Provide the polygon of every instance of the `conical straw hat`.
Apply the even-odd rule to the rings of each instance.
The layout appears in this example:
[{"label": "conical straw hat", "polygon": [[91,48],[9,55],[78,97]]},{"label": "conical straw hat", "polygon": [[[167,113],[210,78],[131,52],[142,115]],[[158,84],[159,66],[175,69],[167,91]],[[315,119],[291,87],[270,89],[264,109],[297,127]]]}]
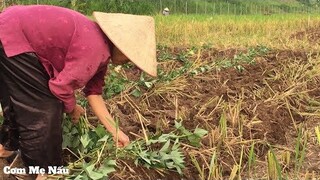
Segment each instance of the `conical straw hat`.
[{"label": "conical straw hat", "polygon": [[155,37],[155,25],[153,17],[148,16],[144,16],[127,14],[113,13],[93,12],[93,16],[100,27],[106,35],[118,49],[136,65],[142,70],[152,76],[157,76],[156,46]]}]

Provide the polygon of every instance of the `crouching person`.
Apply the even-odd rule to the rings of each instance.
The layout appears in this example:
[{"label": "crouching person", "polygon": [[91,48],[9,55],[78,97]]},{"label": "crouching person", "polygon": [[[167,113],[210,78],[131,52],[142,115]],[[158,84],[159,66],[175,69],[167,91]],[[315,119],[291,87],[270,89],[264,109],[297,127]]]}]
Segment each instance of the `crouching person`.
[{"label": "crouching person", "polygon": [[[123,64],[131,61],[141,69],[152,76],[157,76],[156,48],[154,30],[154,21],[152,17],[123,14],[111,14],[99,12],[93,12],[95,22],[75,11],[59,7],[43,5],[32,5],[28,6],[13,6],[6,9],[0,14],[0,100],[3,111],[4,121],[0,133],[0,157],[12,162],[18,151],[26,167],[39,166],[46,169],[51,166],[62,166],[62,125],[63,113],[68,113],[74,122],[85,112],[83,108],[77,104],[74,93],[76,89],[82,88],[93,111],[105,127],[117,140],[118,146],[126,146],[130,142],[128,137],[122,130],[116,130],[113,119],[106,107],[101,95],[104,84],[104,77],[109,63],[118,64]],[[47,176],[36,175],[30,179],[45,179]]]}]

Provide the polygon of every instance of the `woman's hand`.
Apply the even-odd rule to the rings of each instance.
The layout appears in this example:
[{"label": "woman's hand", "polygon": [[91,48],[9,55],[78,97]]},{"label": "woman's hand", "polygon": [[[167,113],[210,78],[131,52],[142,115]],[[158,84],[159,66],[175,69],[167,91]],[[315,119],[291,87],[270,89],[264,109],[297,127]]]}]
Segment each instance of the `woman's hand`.
[{"label": "woman's hand", "polygon": [[84,115],[85,111],[80,105],[76,104],[76,105],[74,109],[69,115],[71,118],[72,122],[76,124],[77,123],[79,122],[80,116]]},{"label": "woman's hand", "polygon": [[116,142],[118,147],[122,147],[127,146],[130,142],[129,137],[122,131],[120,129],[117,125],[113,118],[110,114],[105,105],[105,103],[101,95],[89,95],[87,98],[90,105],[91,106],[94,113],[105,127],[107,131],[109,131],[113,136],[114,141]]},{"label": "woman's hand", "polygon": [[116,130],[110,133],[114,136],[113,137],[114,142],[116,142],[118,147],[123,147],[127,146],[130,142],[129,137],[119,129],[118,130],[117,132]]}]

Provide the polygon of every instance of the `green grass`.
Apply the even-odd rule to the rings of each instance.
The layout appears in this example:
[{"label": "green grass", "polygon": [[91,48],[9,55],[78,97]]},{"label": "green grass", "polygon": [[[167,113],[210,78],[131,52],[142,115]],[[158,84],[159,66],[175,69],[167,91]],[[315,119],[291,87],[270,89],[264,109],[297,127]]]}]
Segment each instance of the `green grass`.
[{"label": "green grass", "polygon": [[54,0],[7,0],[6,4],[36,4],[37,2],[40,4],[48,4],[66,7],[77,10],[88,15],[94,11],[117,12],[139,14],[156,14],[161,12],[166,6],[170,9],[172,13],[177,14],[258,14],[281,13],[287,13],[308,12],[315,11],[319,12],[319,8],[313,3],[309,4],[310,3],[304,4],[300,1],[294,0],[279,1],[281,0],[234,0],[230,1],[222,0],[133,0],[107,0],[109,1],[101,0],[72,0],[68,1]]}]

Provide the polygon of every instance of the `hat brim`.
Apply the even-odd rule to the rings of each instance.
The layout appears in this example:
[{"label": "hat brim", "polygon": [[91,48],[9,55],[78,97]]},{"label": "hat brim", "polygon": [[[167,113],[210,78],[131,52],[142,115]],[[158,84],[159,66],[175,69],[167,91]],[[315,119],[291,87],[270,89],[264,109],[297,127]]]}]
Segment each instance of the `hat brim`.
[{"label": "hat brim", "polygon": [[155,37],[155,30],[154,19],[149,16],[143,16],[127,14],[113,13],[93,12],[93,16],[95,20],[105,34],[110,40],[125,56],[142,70],[148,74],[155,77],[157,76],[156,46]]}]

